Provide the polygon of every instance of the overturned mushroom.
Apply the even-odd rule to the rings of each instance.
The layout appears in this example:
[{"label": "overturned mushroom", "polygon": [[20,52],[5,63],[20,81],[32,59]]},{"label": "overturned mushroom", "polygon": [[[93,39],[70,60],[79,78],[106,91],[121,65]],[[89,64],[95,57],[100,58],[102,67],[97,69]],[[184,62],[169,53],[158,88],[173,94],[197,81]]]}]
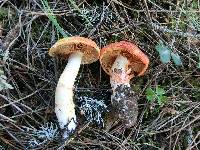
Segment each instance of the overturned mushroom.
[{"label": "overturned mushroom", "polygon": [[76,126],[76,122],[75,105],[73,101],[73,86],[81,64],[89,64],[98,60],[99,56],[99,51],[100,51],[96,43],[89,39],[81,37],[75,36],[76,37],[71,37],[62,39],[58,41],[53,45],[49,51],[49,55],[54,56],[61,58],[68,59],[68,62],[64,70],[59,79],[56,90],[55,95],[55,112],[61,129],[64,130],[63,138],[67,138],[69,135],[69,133],[71,133],[75,130]]},{"label": "overturned mushroom", "polygon": [[122,119],[127,127],[130,127],[134,125],[137,119],[138,112],[137,99],[137,95],[133,90],[132,92],[129,82],[132,77],[137,76],[143,75],[147,68],[149,63],[149,60],[147,56],[135,45],[129,42],[123,41],[120,42],[113,43],[109,45],[108,45],[101,49],[100,54],[100,62],[102,67],[106,73],[110,75],[110,81],[113,93],[111,99],[112,104],[117,113],[119,118]]}]

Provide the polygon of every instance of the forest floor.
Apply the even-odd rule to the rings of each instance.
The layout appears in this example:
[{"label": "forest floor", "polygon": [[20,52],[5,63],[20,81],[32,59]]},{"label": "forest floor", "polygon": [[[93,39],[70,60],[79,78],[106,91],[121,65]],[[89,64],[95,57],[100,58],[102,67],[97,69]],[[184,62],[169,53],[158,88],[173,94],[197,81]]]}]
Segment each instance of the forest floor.
[{"label": "forest floor", "polygon": [[[0,106],[0,149],[57,149],[65,147],[65,149],[104,149],[109,150],[113,149],[127,150],[138,149],[163,150],[167,149],[182,150],[200,150],[200,51],[200,0],[194,0],[159,0],[141,0],[136,2],[132,0],[51,0],[0,0]],[[136,126],[125,130],[120,123],[112,125],[112,115],[101,111],[102,115],[98,119],[102,119],[101,126],[95,119],[92,121],[80,115],[80,102],[86,98],[109,105],[110,103],[111,89],[108,75],[101,68],[99,61],[89,65],[82,65],[77,78],[74,91],[77,114],[82,118],[81,125],[69,141],[62,142],[56,116],[54,112],[54,98],[57,81],[67,62],[50,57],[48,53],[49,48],[58,40],[64,37],[69,37],[76,35],[91,38],[101,48],[109,43],[125,40],[135,44],[148,56],[150,63],[144,76],[136,77],[131,80],[131,87],[139,95],[139,113]]]}]

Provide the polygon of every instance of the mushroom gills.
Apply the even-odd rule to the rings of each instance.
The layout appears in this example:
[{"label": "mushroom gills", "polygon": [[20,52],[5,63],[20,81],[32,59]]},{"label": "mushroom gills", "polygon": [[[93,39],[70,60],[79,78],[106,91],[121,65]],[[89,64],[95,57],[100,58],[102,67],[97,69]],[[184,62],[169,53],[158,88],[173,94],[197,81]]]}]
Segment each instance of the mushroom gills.
[{"label": "mushroom gills", "polygon": [[67,135],[67,133],[71,133],[75,130],[76,126],[76,122],[75,105],[73,101],[73,88],[75,80],[79,70],[83,55],[83,53],[79,52],[75,52],[77,53],[72,53],[69,57],[68,62],[63,72],[60,77],[56,88],[55,99],[55,112],[61,129],[67,131],[64,131],[63,138],[66,138],[70,135]]}]

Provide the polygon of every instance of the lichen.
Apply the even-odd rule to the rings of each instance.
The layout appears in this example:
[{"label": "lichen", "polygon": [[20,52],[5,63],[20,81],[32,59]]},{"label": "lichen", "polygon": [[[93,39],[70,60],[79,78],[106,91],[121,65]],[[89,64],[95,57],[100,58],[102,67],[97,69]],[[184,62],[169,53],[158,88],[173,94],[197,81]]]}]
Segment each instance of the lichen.
[{"label": "lichen", "polygon": [[37,147],[45,144],[49,142],[55,140],[53,139],[57,138],[59,132],[58,131],[58,127],[52,123],[46,123],[46,124],[40,127],[38,128],[40,129],[32,128],[28,128],[26,127],[25,129],[27,133],[28,136],[29,134],[28,144],[29,142],[28,147],[32,148],[36,148]]},{"label": "lichen", "polygon": [[80,97],[79,96],[79,101],[81,104],[81,106],[79,108],[84,116],[85,116],[86,120],[90,122],[95,123],[98,125],[102,125],[104,126],[103,113],[107,111],[107,107],[104,102],[103,100],[98,100],[90,97],[84,96]]}]

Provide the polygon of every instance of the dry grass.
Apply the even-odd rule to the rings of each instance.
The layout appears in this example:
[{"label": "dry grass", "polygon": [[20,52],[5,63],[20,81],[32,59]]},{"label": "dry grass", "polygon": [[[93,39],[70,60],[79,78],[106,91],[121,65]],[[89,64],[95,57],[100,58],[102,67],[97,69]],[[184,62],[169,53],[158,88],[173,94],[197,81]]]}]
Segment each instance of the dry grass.
[{"label": "dry grass", "polygon": [[[0,96],[0,149],[56,149],[64,147],[68,149],[119,149],[123,150],[138,149],[179,149],[198,150],[200,143],[200,41],[200,0],[188,1],[163,1],[155,2],[155,0],[142,0],[137,2],[121,0],[94,1],[90,0],[76,0],[77,7],[66,0],[61,1],[53,0],[48,3],[58,22],[65,32],[71,35],[77,35],[89,37],[98,43],[100,47],[115,41],[126,40],[131,41],[138,45],[150,58],[150,66],[145,76],[136,78],[132,80],[133,89],[139,94],[139,115],[137,125],[131,129],[124,130],[120,124],[115,126],[109,125],[109,121],[106,121],[105,128],[100,128],[85,122],[79,128],[77,132],[70,141],[65,142],[61,142],[58,129],[56,128],[57,121],[54,112],[54,95],[56,84],[66,62],[51,58],[48,54],[48,49],[62,36],[49,20],[44,11],[43,6],[40,0],[29,0],[25,1],[19,0],[5,0],[0,2],[0,30],[1,41],[0,45],[2,50],[1,67],[7,77],[7,82],[13,86],[13,89],[2,90]],[[110,91],[109,78],[103,71],[97,61],[95,64],[82,66],[78,76],[75,91],[76,94],[75,99],[81,95],[93,96],[100,100],[105,100],[108,105],[110,101]],[[183,67],[177,67],[174,63],[162,64],[156,51],[155,46],[160,39],[169,47],[181,57],[183,63]],[[155,88],[157,85],[165,89],[168,101],[162,108],[155,102],[149,103],[146,99],[145,91],[148,87]],[[52,137],[38,138],[37,134],[41,126],[50,128],[50,121],[52,124],[52,131],[58,132]],[[31,143],[35,139],[42,144],[31,148]]]}]

